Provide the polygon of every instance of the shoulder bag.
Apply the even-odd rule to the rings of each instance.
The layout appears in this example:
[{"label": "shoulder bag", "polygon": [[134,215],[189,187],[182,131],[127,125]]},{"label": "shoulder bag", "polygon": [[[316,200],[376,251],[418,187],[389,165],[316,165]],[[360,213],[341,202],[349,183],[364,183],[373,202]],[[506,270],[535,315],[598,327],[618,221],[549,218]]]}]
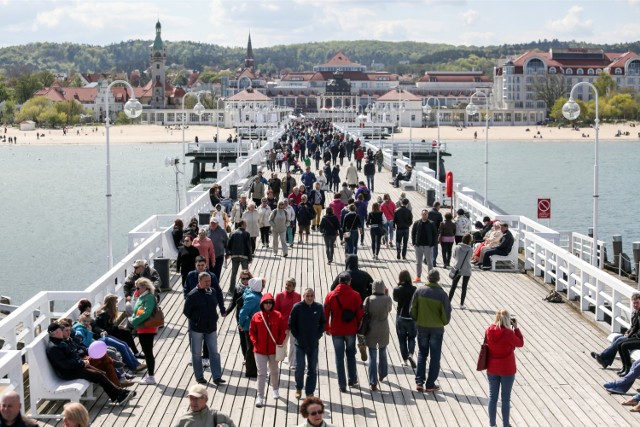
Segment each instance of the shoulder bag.
[{"label": "shoulder bag", "polygon": [[365,300],[364,309],[364,314],[362,319],[357,333],[360,335],[367,335],[370,329],[370,323],[369,302],[369,298],[368,296]]},{"label": "shoulder bag", "polygon": [[351,233],[354,228],[355,218],[353,221],[352,219],[350,230],[343,233],[343,238],[345,239],[349,239],[351,235]]},{"label": "shoulder bag", "polygon": [[477,362],[477,371],[482,371],[487,369],[488,367],[488,358],[489,356],[488,351],[487,336],[485,331],[485,333],[484,340],[481,346]]},{"label": "shoulder bag", "polygon": [[164,326],[164,314],[160,306],[156,302],[156,305],[152,314],[142,325],[143,328],[156,328]]},{"label": "shoulder bag", "polygon": [[[452,280],[460,274],[460,269],[458,268],[452,268],[449,272],[449,276]],[[470,251],[467,251],[467,252],[461,264],[462,267],[468,256]]]},{"label": "shoulder bag", "polygon": [[270,329],[262,312],[261,310],[260,313],[266,328],[271,338],[276,346],[275,361],[280,362],[284,360],[286,356],[286,351],[284,345],[279,345],[276,341]]},{"label": "shoulder bag", "polygon": [[341,316],[343,322],[348,323],[352,322],[356,317],[356,313],[352,310],[348,309],[344,309],[341,304],[337,295],[337,293],[335,297],[335,298],[338,303],[339,306],[342,311]]}]

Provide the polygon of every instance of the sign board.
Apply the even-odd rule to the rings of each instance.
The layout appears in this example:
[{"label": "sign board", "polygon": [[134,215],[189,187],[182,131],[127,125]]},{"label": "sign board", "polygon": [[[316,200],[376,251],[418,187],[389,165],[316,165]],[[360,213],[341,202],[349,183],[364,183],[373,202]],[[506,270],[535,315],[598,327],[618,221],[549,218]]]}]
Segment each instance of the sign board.
[{"label": "sign board", "polygon": [[538,198],[537,208],[538,218],[539,219],[550,219],[551,215],[551,205],[550,207],[551,202],[550,198]]}]

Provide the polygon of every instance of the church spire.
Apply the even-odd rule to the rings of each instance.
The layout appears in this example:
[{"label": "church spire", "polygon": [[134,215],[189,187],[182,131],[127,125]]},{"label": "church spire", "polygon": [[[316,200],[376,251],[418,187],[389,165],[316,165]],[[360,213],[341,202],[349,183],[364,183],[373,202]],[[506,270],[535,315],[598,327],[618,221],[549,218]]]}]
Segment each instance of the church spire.
[{"label": "church spire", "polygon": [[254,59],[252,47],[251,37],[249,32],[247,47],[247,52],[245,60],[245,68],[249,68],[253,69],[255,60]]}]

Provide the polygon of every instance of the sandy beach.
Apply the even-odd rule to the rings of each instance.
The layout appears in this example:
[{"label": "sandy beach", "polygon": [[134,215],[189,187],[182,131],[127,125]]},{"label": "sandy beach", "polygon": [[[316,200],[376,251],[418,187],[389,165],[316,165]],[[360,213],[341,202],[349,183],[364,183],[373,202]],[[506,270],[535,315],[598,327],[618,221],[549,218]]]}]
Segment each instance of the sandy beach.
[{"label": "sandy beach", "polygon": [[[106,139],[104,126],[95,127],[77,126],[71,129],[64,136],[61,129],[39,129],[35,131],[21,131],[16,128],[7,128],[7,133],[1,132],[8,137],[17,137],[17,144],[45,145],[66,144],[104,144]],[[554,140],[564,141],[571,140],[593,142],[595,134],[594,129],[585,127],[577,131],[569,128],[534,126],[491,126],[489,130],[489,141],[523,141]],[[182,129],[168,129],[159,125],[115,125],[110,128],[110,143],[115,144],[150,143],[182,143]],[[629,122],[622,124],[604,124],[600,126],[600,140],[640,141],[640,126],[633,127]],[[484,141],[485,128],[481,126],[473,126],[462,129],[451,126],[441,126],[440,133],[442,141],[457,140],[474,141],[474,132],[477,132],[477,140]],[[410,135],[416,141],[436,139],[437,135],[437,128],[416,128],[410,129],[405,127],[394,137],[408,141]],[[191,125],[185,131],[185,142],[192,142],[197,136],[201,142],[211,141],[216,134],[216,126],[203,126]],[[224,141],[230,134],[235,135],[234,130],[219,128],[219,139]],[[618,130],[623,133],[629,132],[629,136],[614,137]],[[0,142],[0,146],[9,144],[7,142]],[[37,137],[38,132],[41,136]]]}]

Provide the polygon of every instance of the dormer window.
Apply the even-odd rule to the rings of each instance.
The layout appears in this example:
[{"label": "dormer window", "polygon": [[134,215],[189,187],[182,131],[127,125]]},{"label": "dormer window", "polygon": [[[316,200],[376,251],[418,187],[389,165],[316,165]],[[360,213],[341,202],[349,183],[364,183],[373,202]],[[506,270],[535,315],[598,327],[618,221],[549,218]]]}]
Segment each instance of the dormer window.
[{"label": "dormer window", "polygon": [[584,75],[584,70],[582,68],[578,68],[576,72],[576,75]]},{"label": "dormer window", "polygon": [[622,75],[622,69],[620,68],[616,68],[615,71],[615,75]]},{"label": "dormer window", "polygon": [[556,67],[549,67],[548,73],[551,74],[556,74],[557,70],[556,71]]},{"label": "dormer window", "polygon": [[566,76],[567,75],[571,75],[573,74],[573,70],[571,68],[567,68],[565,71]]}]

